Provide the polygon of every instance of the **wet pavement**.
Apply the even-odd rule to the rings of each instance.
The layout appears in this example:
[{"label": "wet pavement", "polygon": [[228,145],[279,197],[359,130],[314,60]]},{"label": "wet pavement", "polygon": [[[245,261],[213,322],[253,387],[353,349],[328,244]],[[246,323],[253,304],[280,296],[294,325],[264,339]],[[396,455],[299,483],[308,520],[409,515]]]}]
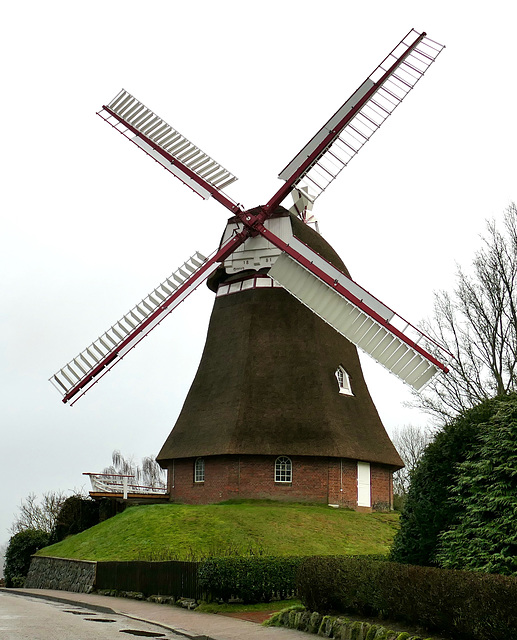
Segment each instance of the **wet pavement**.
[{"label": "wet pavement", "polygon": [[[241,614],[220,615],[190,611],[177,606],[166,605],[124,598],[42,589],[0,589],[0,593],[22,595],[50,600],[108,614],[118,614],[135,620],[158,625],[181,636],[196,640],[307,640],[308,634],[303,632],[284,628],[270,627],[263,627],[259,623],[268,616],[268,612],[257,612]],[[127,638],[133,637],[127,634]]]}]

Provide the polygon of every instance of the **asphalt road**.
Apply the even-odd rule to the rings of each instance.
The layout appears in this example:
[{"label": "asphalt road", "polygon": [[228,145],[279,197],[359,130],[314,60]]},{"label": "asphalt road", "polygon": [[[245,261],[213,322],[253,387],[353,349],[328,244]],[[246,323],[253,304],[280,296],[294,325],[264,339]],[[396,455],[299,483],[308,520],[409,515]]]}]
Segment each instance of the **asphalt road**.
[{"label": "asphalt road", "polygon": [[0,592],[0,640],[116,640],[134,640],[138,638],[159,638],[163,640],[185,640],[184,636],[179,635],[165,628],[132,619],[121,615],[90,610],[83,607],[24,596],[18,596]]}]

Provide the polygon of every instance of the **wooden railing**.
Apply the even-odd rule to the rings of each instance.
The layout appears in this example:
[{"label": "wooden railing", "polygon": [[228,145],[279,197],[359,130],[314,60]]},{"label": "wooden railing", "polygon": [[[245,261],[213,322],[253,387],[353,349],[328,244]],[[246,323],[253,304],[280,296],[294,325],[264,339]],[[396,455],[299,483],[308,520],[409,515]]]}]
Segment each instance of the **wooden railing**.
[{"label": "wooden railing", "polygon": [[167,493],[166,487],[161,484],[153,485],[141,485],[130,482],[134,475],[99,473],[92,473],[86,472],[82,474],[89,476],[93,492],[104,493],[122,493],[124,499],[127,499],[129,493],[145,494],[158,494],[162,495]]}]

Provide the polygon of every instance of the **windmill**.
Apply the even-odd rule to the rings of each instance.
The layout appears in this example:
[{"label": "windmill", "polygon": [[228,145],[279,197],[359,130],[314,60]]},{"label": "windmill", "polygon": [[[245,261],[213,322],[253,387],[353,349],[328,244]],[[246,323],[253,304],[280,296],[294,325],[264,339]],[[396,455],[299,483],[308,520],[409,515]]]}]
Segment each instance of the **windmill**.
[{"label": "windmill", "polygon": [[[356,486],[364,488],[359,504],[370,508],[373,492],[371,463],[392,470],[402,465],[384,430],[363,379],[354,344],[416,390],[420,390],[439,372],[448,370],[434,355],[441,347],[351,279],[347,269],[329,245],[305,223],[314,221],[310,212],[315,201],[408,94],[444,47],[412,29],[278,176],[285,182],[266,204],[247,210],[223,192],[237,178],[124,89],[98,113],[101,117],[204,199],[213,197],[231,212],[219,248],[207,257],[196,251],[169,277],[82,352],[49,379],[63,395],[63,402],[73,404],[206,279],[217,295],[205,349],[197,375],[177,423],[157,459],[169,472],[169,491],[177,497],[193,501],[187,490],[177,493],[180,483],[205,488],[205,461],[209,456],[223,484],[241,487],[245,479],[242,457],[253,466],[256,456],[273,456],[275,485],[293,486],[293,456],[327,461],[326,474],[331,477],[328,459],[338,460],[340,493],[347,479],[347,464],[357,465]],[[306,352],[306,368],[327,360],[325,374],[319,371],[310,419],[300,417],[311,412],[285,381],[303,369],[291,356],[295,325],[310,326],[317,339],[296,345],[295,353]],[[320,404],[331,386],[337,385],[340,398],[354,398],[355,405],[348,406],[348,437],[344,437],[340,417],[326,415],[329,403]],[[224,331],[241,344],[235,367],[227,353],[219,353]],[[239,336],[240,327],[228,328],[247,305],[250,322],[246,335]],[[215,482],[201,500],[225,499],[226,494]],[[295,431],[283,430],[278,422],[289,416]],[[292,193],[295,204],[289,212],[280,205]],[[354,500],[332,499],[327,485],[328,503],[351,504]],[[342,401],[330,413],[345,410]],[[221,423],[215,428],[213,418],[217,414]],[[218,370],[223,379],[217,392]],[[269,494],[262,486],[256,495]],[[235,371],[245,372],[236,381]]]}]

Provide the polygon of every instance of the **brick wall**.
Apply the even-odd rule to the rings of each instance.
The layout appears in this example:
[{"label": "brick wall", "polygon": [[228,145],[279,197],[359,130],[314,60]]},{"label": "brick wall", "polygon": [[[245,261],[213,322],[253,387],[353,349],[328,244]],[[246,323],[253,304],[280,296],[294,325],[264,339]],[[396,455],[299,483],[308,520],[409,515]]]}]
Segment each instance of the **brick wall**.
[{"label": "brick wall", "polygon": [[392,472],[388,467],[371,464],[371,493],[372,507],[376,510],[388,510],[393,508],[393,489]]},{"label": "brick wall", "polygon": [[329,475],[329,495],[328,504],[335,504],[341,507],[357,508],[357,462],[349,459],[331,458],[328,459]]},{"label": "brick wall", "polygon": [[[205,482],[194,482],[194,458],[175,460],[168,470],[168,484],[171,501],[194,504],[209,504],[236,498],[315,502],[353,508],[357,508],[357,461],[337,458],[292,456],[292,483],[275,483],[274,471],[276,456],[213,456],[205,458]],[[371,488],[372,508],[377,509],[389,509],[392,505],[392,473],[390,467],[371,463]]]}]

